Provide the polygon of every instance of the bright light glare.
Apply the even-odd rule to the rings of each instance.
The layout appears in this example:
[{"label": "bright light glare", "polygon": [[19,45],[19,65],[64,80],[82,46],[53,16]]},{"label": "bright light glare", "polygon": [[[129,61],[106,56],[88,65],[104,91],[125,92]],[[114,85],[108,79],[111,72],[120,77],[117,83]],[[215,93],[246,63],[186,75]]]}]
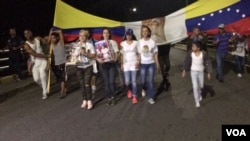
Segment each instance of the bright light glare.
[{"label": "bright light glare", "polygon": [[135,12],[137,11],[137,8],[133,8],[132,11]]}]

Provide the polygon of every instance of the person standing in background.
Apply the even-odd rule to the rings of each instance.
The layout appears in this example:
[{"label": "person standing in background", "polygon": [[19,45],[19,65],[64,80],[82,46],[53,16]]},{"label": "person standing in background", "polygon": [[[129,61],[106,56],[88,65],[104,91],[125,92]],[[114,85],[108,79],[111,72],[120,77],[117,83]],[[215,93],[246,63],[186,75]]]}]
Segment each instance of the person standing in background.
[{"label": "person standing in background", "polygon": [[[97,59],[91,59],[91,62],[93,66],[93,71],[91,77],[91,88],[92,94],[96,94],[95,93],[97,89],[96,86],[97,82],[97,78],[100,70],[99,69],[99,63],[95,60]],[[89,29],[85,30],[87,31],[89,36],[88,37],[88,42],[93,45],[94,50],[96,50],[95,45],[95,44],[97,41],[97,40],[93,38],[91,31]]]},{"label": "person standing in background", "polygon": [[9,34],[10,36],[8,40],[8,45],[7,43],[9,50],[9,65],[11,70],[17,75],[16,80],[19,81],[22,79],[22,66],[21,66],[23,58],[22,54],[21,49],[24,43],[24,42],[21,37],[17,36],[16,33],[16,29],[14,28],[10,28],[9,30]]},{"label": "person standing in background", "polygon": [[235,34],[237,35],[234,35],[235,49],[235,50],[230,53],[233,55],[234,55],[235,65],[235,70],[237,74],[237,77],[241,78],[243,73],[245,62],[246,50],[248,50],[247,43],[245,37],[239,34]]},{"label": "person standing in background", "polygon": [[158,45],[158,58],[161,70],[162,79],[162,83],[161,81],[159,88],[158,86],[158,92],[163,91],[161,90],[166,90],[166,92],[169,88],[171,84],[170,83],[168,77],[169,77],[170,63],[169,53],[172,46],[173,48],[174,44],[167,44],[165,45]]},{"label": "person standing in background", "polygon": [[188,38],[187,47],[187,52],[191,51],[192,49],[192,43],[198,41],[200,41],[202,44],[202,50],[208,51],[207,50],[206,46],[207,42],[207,38],[205,34],[201,32],[199,28],[198,27],[194,27],[196,28],[193,28],[193,31],[192,35]]},{"label": "person standing in background", "polygon": [[216,47],[216,54],[217,72],[216,77],[220,83],[224,82],[223,77],[223,67],[225,60],[225,58],[228,53],[229,43],[231,42],[230,38],[231,40],[232,35],[229,33],[225,31],[225,26],[224,24],[220,24],[218,27],[219,32],[214,38],[214,43]]}]

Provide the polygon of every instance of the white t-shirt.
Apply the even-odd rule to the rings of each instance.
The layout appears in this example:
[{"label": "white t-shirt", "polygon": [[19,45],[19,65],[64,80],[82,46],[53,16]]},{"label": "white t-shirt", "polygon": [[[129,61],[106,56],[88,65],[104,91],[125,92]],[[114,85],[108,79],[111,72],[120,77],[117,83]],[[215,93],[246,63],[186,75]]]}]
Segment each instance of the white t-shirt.
[{"label": "white t-shirt", "polygon": [[77,66],[78,68],[82,68],[82,66],[84,63],[86,64],[90,63],[88,64],[92,64],[92,60],[82,55],[80,55],[81,49],[83,47],[85,47],[87,53],[88,52],[91,54],[95,54],[95,51],[93,45],[91,43],[87,42],[83,44],[82,45],[79,41],[74,47],[74,50],[73,55],[76,56],[77,61],[79,62],[83,62],[83,63],[81,66],[79,63]]},{"label": "white t-shirt", "polygon": [[109,42],[112,48],[115,53],[118,52],[119,52],[118,46],[116,41],[112,40],[109,40]]},{"label": "white t-shirt", "polygon": [[140,39],[139,41],[139,45],[138,52],[140,53],[141,57],[141,64],[151,64],[155,62],[154,58],[154,54],[159,51],[158,50],[158,49],[154,40],[150,38],[149,40]]},{"label": "white t-shirt", "polygon": [[127,43],[127,41],[124,41],[120,43],[121,47],[122,47],[121,51],[120,51],[123,56],[123,70],[126,71],[133,71],[137,70],[136,68],[136,64],[138,60],[138,55],[137,57],[138,49],[138,41],[134,41],[130,44]]},{"label": "white t-shirt", "polygon": [[203,57],[203,53],[201,52],[199,56],[196,56],[194,52],[192,52],[191,55],[192,59],[191,68],[192,71],[204,71]]},{"label": "white t-shirt", "polygon": [[232,52],[232,55],[240,56],[241,57],[245,57],[245,49],[247,49],[247,45],[246,42],[238,42],[236,46],[236,50]]},{"label": "white t-shirt", "polygon": [[[91,61],[93,66],[93,71],[94,73],[98,73],[98,70],[97,63],[96,59],[92,59]],[[92,38],[89,40],[88,41],[89,43],[93,45],[95,52],[96,50],[95,46],[95,42],[96,42],[98,41]]]}]

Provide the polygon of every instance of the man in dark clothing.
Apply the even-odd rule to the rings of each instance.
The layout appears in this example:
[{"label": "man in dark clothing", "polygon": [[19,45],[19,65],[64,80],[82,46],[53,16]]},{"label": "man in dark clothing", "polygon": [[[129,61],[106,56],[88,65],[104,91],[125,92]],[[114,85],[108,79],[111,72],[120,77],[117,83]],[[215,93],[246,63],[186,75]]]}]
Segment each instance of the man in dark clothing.
[{"label": "man in dark clothing", "polygon": [[198,27],[195,27],[193,30],[193,32],[188,39],[187,44],[187,52],[191,51],[193,41],[194,42],[200,41],[202,44],[202,50],[207,51],[207,46],[206,48],[207,41],[207,37],[205,33],[202,33]]},{"label": "man in dark clothing", "polygon": [[162,81],[158,89],[158,91],[160,91],[164,89],[167,91],[170,86],[170,83],[168,79],[170,67],[170,61],[169,56],[170,48],[175,45],[169,44],[165,44],[167,45],[158,45],[158,58],[161,70],[162,77]]},{"label": "man in dark clothing", "polygon": [[16,80],[17,78],[18,82],[22,77],[22,71],[21,67],[22,59],[23,59],[21,49],[23,45],[24,41],[20,37],[16,36],[16,29],[14,28],[10,28],[9,32],[10,36],[8,40],[9,56],[9,64],[10,68],[17,76]]}]

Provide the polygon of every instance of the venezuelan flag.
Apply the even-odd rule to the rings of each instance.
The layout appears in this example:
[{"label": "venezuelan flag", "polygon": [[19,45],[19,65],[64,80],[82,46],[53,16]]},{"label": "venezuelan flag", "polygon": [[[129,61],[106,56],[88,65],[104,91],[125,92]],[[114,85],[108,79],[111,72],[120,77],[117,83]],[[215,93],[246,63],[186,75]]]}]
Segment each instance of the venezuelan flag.
[{"label": "venezuelan flag", "polygon": [[121,22],[107,19],[99,17],[86,13],[75,8],[65,3],[61,0],[57,0],[54,22],[54,26],[63,29],[64,34],[68,42],[78,39],[77,38],[78,33],[81,28],[89,28],[93,31],[93,35],[96,39],[100,39],[102,27],[110,27],[113,34],[113,38],[119,42],[121,41],[124,34],[125,29],[129,28],[133,29],[137,39],[141,38],[141,25],[147,25],[151,28],[152,32],[152,36],[156,41],[158,45],[170,43],[175,43],[187,38],[189,33],[192,32],[193,27],[199,27],[203,31],[209,34],[213,34],[217,33],[217,28],[219,24],[226,24],[226,30],[230,32],[236,32],[242,34],[250,34],[250,0],[200,0],[190,5],[164,17],[157,17],[150,19],[132,22]]},{"label": "venezuelan flag", "polygon": [[103,26],[104,27],[109,27],[111,30],[112,34],[112,38],[118,42],[121,42],[123,36],[125,32],[125,28],[123,23],[118,21],[111,20],[95,16],[82,11],[77,9],[70,5],[69,5],[61,0],[57,0],[56,5],[53,25],[58,28],[62,29],[64,34],[65,40],[67,42],[71,42],[77,40],[79,31],[83,28],[87,28],[91,30],[92,34],[95,39],[100,40]]},{"label": "venezuelan flag", "polygon": [[[227,32],[236,32],[242,34],[250,34],[250,10],[249,6],[250,4],[250,0],[200,0],[190,5],[171,14],[164,17],[159,17],[151,19],[151,21],[156,20],[160,21],[161,18],[163,22],[157,22],[164,25],[161,29],[163,33],[160,33],[161,30],[158,30],[158,35],[160,34],[164,36],[165,41],[159,40],[158,44],[162,44],[179,42],[187,37],[194,27],[199,27],[203,31],[209,34],[213,34],[217,33],[217,28],[219,24],[225,24]],[[125,23],[125,27],[135,29],[146,23],[143,21],[138,21],[136,22],[129,22]],[[140,30],[136,30],[135,34],[136,33],[139,38],[140,35]]]},{"label": "venezuelan flag", "polygon": [[250,34],[250,7],[249,9],[250,1],[248,0],[212,0],[206,1],[208,0],[203,0],[191,6],[186,8],[186,24],[188,32],[192,32],[192,28],[194,27],[198,27],[203,31],[207,32],[209,34],[213,34],[217,33],[217,28],[219,24],[223,24],[227,25],[225,27],[228,32],[236,32],[242,34]]}]

